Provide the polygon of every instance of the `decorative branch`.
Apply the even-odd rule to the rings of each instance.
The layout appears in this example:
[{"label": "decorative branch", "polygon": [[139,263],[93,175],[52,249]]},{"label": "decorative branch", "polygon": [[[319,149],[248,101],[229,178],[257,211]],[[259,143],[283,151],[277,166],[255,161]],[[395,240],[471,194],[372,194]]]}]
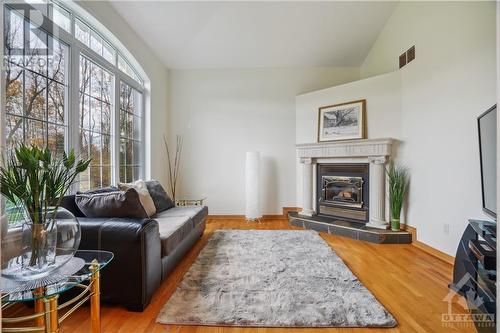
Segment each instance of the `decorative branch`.
[{"label": "decorative branch", "polygon": [[169,176],[169,186],[173,201],[175,202],[176,198],[176,192],[177,182],[179,178],[179,169],[182,150],[183,143],[183,139],[181,135],[176,135],[176,140],[175,153],[174,158],[172,163],[172,161],[169,147],[168,142],[166,135],[164,135],[164,142],[166,150],[167,158],[167,165]]}]

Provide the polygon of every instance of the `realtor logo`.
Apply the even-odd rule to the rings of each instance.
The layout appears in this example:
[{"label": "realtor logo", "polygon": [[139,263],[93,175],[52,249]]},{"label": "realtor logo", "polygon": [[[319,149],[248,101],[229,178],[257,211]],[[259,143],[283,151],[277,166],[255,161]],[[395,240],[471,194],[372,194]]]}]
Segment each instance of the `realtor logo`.
[{"label": "realtor logo", "polygon": [[[466,273],[458,283],[450,286],[450,290],[443,300],[448,303],[448,312],[442,314],[442,327],[474,327],[474,325],[485,328],[495,328],[495,313],[484,313],[484,306],[486,302],[494,302],[495,300],[488,295],[472,275]],[[463,313],[455,313],[453,310],[453,303],[458,303],[467,312]],[[483,297],[478,295],[486,295]]]},{"label": "realtor logo", "polygon": [[[4,18],[5,35],[4,40],[6,52],[4,59],[19,66],[32,68],[37,67],[44,68],[51,59],[53,54],[53,39],[48,37],[46,29],[49,24],[44,14],[47,10],[47,4],[31,4],[13,1],[6,3],[7,12]],[[51,35],[56,36],[59,29],[51,29]]]}]

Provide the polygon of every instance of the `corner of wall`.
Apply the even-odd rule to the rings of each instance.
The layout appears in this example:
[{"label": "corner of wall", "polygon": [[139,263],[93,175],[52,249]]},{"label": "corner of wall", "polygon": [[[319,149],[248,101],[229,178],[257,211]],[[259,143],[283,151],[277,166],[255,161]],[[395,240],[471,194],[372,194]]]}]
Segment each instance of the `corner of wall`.
[{"label": "corner of wall", "polygon": [[[412,182],[405,221],[418,229],[420,241],[450,255],[454,254],[468,218],[484,218],[481,212],[476,120],[477,116],[496,101],[499,96],[496,73],[498,63],[495,33],[500,27],[495,27],[494,2],[403,2],[399,4],[381,32],[361,67],[361,77],[366,79],[330,90],[299,96],[296,100],[297,123],[296,138],[300,142],[310,141],[315,137],[316,121],[310,114],[313,108],[328,101],[364,96],[369,102],[369,137],[392,136],[402,141],[396,158],[411,169]],[[399,71],[397,56],[412,45],[417,45],[417,58]],[[428,190],[441,181],[448,184],[445,201],[439,204],[432,200]],[[472,190],[468,193],[470,200],[463,201],[463,187]],[[440,169],[450,170],[445,173],[435,173]],[[460,165],[460,168],[450,168],[450,165]],[[385,105],[389,100],[390,93],[391,106]],[[387,110],[393,110],[393,115],[389,115]]]},{"label": "corner of wall", "polygon": [[379,75],[393,71],[397,69],[396,63],[391,63],[387,54],[388,44],[393,42],[387,39],[388,31],[390,31],[396,16],[402,5],[403,4],[399,3],[387,20],[386,23],[379,33],[379,34],[374,42],[360,67],[360,78],[363,79]]}]

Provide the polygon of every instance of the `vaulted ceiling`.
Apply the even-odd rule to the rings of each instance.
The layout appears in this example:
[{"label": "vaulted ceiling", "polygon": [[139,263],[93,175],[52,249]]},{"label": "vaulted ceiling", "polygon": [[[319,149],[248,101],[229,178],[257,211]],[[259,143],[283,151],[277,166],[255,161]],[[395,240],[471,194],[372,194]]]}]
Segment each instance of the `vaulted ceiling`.
[{"label": "vaulted ceiling", "polygon": [[119,13],[165,64],[169,68],[248,68],[271,67],[360,66],[381,30],[397,5],[397,2],[360,1],[304,2],[207,2],[113,1],[112,5]]}]

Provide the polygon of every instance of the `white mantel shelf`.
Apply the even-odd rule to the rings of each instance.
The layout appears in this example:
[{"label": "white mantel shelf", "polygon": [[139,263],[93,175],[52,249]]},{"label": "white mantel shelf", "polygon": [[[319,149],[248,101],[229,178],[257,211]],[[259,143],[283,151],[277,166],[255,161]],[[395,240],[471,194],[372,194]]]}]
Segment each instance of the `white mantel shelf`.
[{"label": "white mantel shelf", "polygon": [[297,151],[297,157],[302,158],[329,158],[352,157],[366,157],[389,156],[391,155],[392,147],[396,140],[391,138],[382,138],[380,139],[367,139],[343,141],[326,142],[299,144],[296,145]]},{"label": "white mantel shelf", "polygon": [[315,190],[316,177],[315,170],[315,164],[320,163],[340,163],[350,161],[369,163],[369,210],[370,220],[367,226],[384,229],[388,228],[386,213],[386,187],[385,164],[390,157],[393,151],[393,145],[398,141],[391,138],[382,138],[378,139],[369,139],[342,141],[296,144],[297,156],[302,164],[303,174],[303,206],[300,214],[304,216],[312,216],[316,214],[314,204],[316,195]]}]

